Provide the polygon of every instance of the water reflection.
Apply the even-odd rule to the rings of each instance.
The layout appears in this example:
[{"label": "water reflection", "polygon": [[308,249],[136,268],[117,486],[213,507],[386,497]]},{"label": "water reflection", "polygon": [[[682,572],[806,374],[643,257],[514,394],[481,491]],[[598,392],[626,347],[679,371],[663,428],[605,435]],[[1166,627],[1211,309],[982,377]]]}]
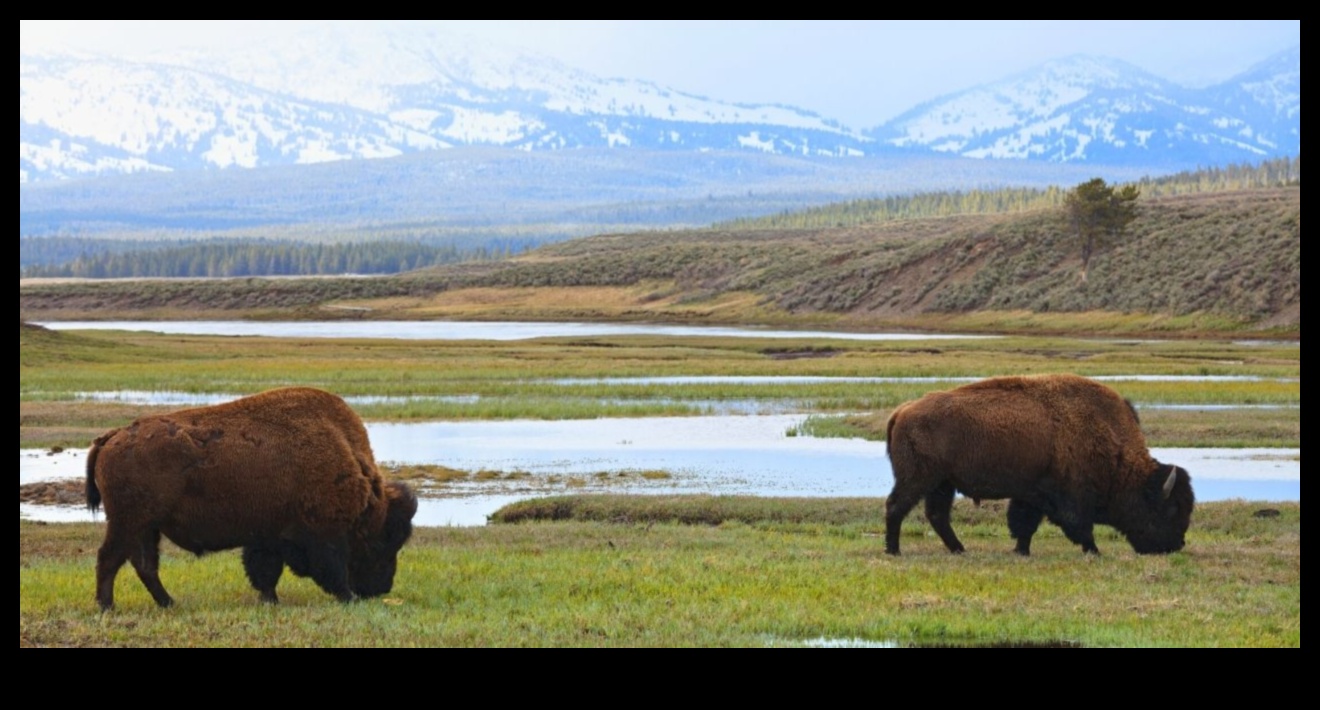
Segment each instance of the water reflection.
[{"label": "water reflection", "polygon": [[[603,406],[631,407],[664,406],[689,410],[694,414],[724,415],[745,414],[781,414],[805,412],[811,409],[810,403],[801,400],[748,398],[683,400],[668,397],[618,398],[593,398],[589,400]],[[220,404],[237,399],[245,395],[233,393],[200,393],[169,391],[123,390],[111,392],[74,392],[71,397],[76,401],[107,402],[123,404],[189,407]],[[474,405],[483,401],[483,396],[475,395],[414,395],[400,396],[378,395],[347,395],[342,398],[353,406],[436,402],[469,405]]]},{"label": "water reflection", "polygon": [[[696,376],[680,377],[578,379],[552,380],[548,383],[565,386],[609,384],[615,385],[696,384],[723,383],[727,384],[760,385],[836,383],[899,383],[972,382],[982,378],[878,377],[748,376],[740,377]],[[751,414],[792,413],[802,411],[810,405],[804,401],[773,398],[685,399],[662,397],[640,398],[592,398],[597,402],[608,405],[686,405],[709,414]],[[73,400],[124,404],[170,406],[203,406],[224,403],[245,396],[237,393],[203,393],[159,390],[120,390],[102,392],[88,391],[71,393]],[[482,395],[347,395],[343,397],[351,406],[443,402],[458,404],[476,404],[482,401]],[[1139,409],[1224,410],[1239,409],[1299,409],[1299,404],[1172,404],[1135,402]],[[1194,377],[1165,376],[1155,380],[1152,375],[1147,381],[1196,381],[1258,380],[1262,378]],[[1115,380],[1126,376],[1093,378]],[[1281,378],[1275,381],[1296,381]]]},{"label": "water reflection", "polygon": [[[803,415],[772,415],[554,421],[372,423],[367,426],[378,460],[385,462],[441,465],[464,470],[525,471],[537,480],[535,487],[516,480],[464,485],[448,489],[444,498],[425,497],[415,520],[420,525],[482,525],[490,513],[511,502],[554,492],[704,493],[773,496],[814,496],[879,497],[888,494],[893,479],[883,444],[855,439],[823,439],[787,436],[786,431],[802,422]],[[1160,460],[1181,465],[1191,471],[1198,501],[1237,499],[1268,501],[1300,501],[1300,449],[1156,449],[1151,453]],[[20,483],[84,476],[85,450],[51,454],[37,450],[20,450]],[[91,514],[81,509],[44,510],[45,506],[20,506],[20,516],[51,520],[92,520]],[[597,472],[668,470],[672,477],[652,480],[632,475],[623,483],[594,478]]]},{"label": "water reflection", "polygon": [[[549,380],[550,383],[562,385],[589,385],[612,384],[616,385],[693,384],[725,384],[758,385],[841,383],[881,383],[894,384],[917,383],[967,383],[979,381],[990,376],[904,377],[838,376],[716,376],[657,376],[601,378],[566,378]],[[1087,377],[1100,381],[1125,382],[1298,382],[1301,378],[1270,378],[1258,376],[1172,375],[1135,375],[1100,375]]]},{"label": "water reflection", "polygon": [[[76,392],[72,394],[73,399],[80,401],[106,402],[141,405],[199,406],[207,406],[229,402],[244,396],[236,393],[201,393],[174,391],[136,390],[119,390],[104,392]],[[404,404],[415,402],[450,402],[468,404],[475,403],[481,399],[478,395],[351,395],[342,397],[351,405]]]},{"label": "water reflection", "polygon": [[529,322],[383,321],[274,322],[229,321],[50,321],[37,324],[55,330],[84,329],[145,331],[172,334],[238,336],[463,340],[519,340],[547,337],[594,337],[628,335],[699,336],[716,337],[841,339],[874,341],[883,340],[981,339],[1001,336],[912,333],[868,333],[788,330],[750,327],[717,327],[638,324]]}]

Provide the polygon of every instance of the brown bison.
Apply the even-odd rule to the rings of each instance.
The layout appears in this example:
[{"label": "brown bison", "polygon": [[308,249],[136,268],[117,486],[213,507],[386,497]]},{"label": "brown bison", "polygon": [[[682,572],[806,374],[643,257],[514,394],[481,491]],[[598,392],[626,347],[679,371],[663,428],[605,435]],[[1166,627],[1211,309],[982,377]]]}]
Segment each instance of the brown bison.
[{"label": "brown bison", "polygon": [[888,422],[887,444],[895,481],[886,503],[886,552],[899,555],[900,524],[915,504],[924,498],[926,518],[951,552],[964,551],[949,522],[955,492],[974,499],[1009,499],[1007,519],[1018,553],[1028,556],[1032,536],[1046,517],[1086,552],[1099,554],[1093,536],[1094,523],[1110,525],[1123,534],[1138,553],[1170,553],[1182,548],[1195,501],[1189,475],[1183,468],[1158,462],[1150,456],[1134,408],[1112,389],[1080,376],[1064,374],[993,378],[925,396],[897,407]]},{"label": "brown bison", "polygon": [[103,610],[113,607],[115,576],[127,560],[159,606],[170,606],[173,601],[158,578],[160,536],[195,554],[241,547],[246,574],[264,602],[278,602],[275,588],[286,564],[295,574],[312,578],[322,589],[342,600],[381,595],[392,589],[398,552],[410,536],[418,501],[405,484],[385,482],[378,470],[363,422],[340,397],[317,389],[298,387],[272,390],[224,404],[144,417],[96,439],[89,452],[86,470],[86,501],[93,511],[104,502],[107,530],[97,558],[97,601]]}]

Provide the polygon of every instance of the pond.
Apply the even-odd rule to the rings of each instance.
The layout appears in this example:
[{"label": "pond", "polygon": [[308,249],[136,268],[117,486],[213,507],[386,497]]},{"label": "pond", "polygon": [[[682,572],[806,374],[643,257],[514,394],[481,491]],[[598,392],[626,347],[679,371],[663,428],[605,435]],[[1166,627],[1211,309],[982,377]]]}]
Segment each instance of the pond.
[{"label": "pond", "polygon": [[828,338],[871,341],[887,340],[981,339],[1000,336],[911,333],[875,333],[807,331],[746,327],[713,327],[618,323],[395,321],[300,321],[288,322],[266,321],[51,321],[36,323],[52,330],[84,329],[145,331],[171,334],[243,336],[342,338],[377,338],[452,340],[521,340],[546,337],[590,337],[639,335],[775,338]]},{"label": "pond", "polygon": [[[888,383],[973,381],[979,378],[960,378],[892,377],[888,378],[828,377],[686,377],[622,378],[587,380],[553,380],[553,384],[570,387],[592,383],[625,385],[666,383],[677,384],[699,384],[709,382],[752,385],[803,384],[809,382]],[[666,397],[632,398],[626,399],[596,399],[605,404],[685,404],[698,409],[698,413],[727,415],[740,414],[778,414],[809,413],[812,409],[808,401],[791,399],[782,400],[752,397],[741,398],[680,400]],[[237,393],[203,393],[172,390],[117,390],[73,392],[70,396],[76,401],[109,402],[123,404],[185,407],[208,406],[232,401],[242,396]],[[342,398],[352,406],[404,404],[419,402],[445,402],[461,405],[477,405],[483,401],[482,395],[464,394],[460,395],[347,395]],[[1137,409],[1223,410],[1246,409],[1300,409],[1299,404],[1178,404],[1135,402]],[[1165,376],[1167,380],[1189,379],[1181,376]],[[1122,380],[1124,376],[1094,379]]]},{"label": "pond", "polygon": [[[418,525],[482,525],[497,508],[520,499],[579,492],[744,494],[766,496],[882,497],[890,491],[892,477],[883,442],[788,436],[787,431],[801,423],[804,415],[771,415],[541,421],[488,421],[367,424],[378,462],[438,465],[465,470],[522,471],[528,476],[514,480],[462,483],[425,496],[416,519]],[[1157,459],[1189,469],[1198,501],[1238,498],[1265,501],[1300,501],[1300,449],[1177,449],[1152,449]],[[20,450],[20,483],[83,477],[86,451],[51,453],[36,450]],[[52,521],[93,520],[83,508],[20,505],[20,517]],[[669,477],[617,476],[664,470]]]}]

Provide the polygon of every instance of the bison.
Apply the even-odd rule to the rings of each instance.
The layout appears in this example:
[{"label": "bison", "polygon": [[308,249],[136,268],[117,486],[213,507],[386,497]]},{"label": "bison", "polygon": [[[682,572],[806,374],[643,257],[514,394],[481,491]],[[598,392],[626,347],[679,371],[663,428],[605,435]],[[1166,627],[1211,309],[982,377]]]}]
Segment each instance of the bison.
[{"label": "bison", "polygon": [[103,611],[114,607],[114,579],[126,560],[160,607],[174,603],[158,576],[160,536],[195,554],[241,547],[245,572],[263,602],[278,602],[275,588],[286,564],[294,574],[312,578],[322,589],[343,601],[386,594],[392,588],[398,553],[410,536],[418,500],[406,485],[382,480],[362,421],[341,398],[316,388],[295,387],[272,390],[227,403],[144,417],[95,439],[86,464],[86,502],[94,512],[103,503],[107,522],[105,538],[97,554],[96,600]]},{"label": "bison", "polygon": [[1018,554],[1029,555],[1031,539],[1043,518],[1048,518],[1085,552],[1098,554],[1092,531],[1095,523],[1110,525],[1124,535],[1138,554],[1169,553],[1182,549],[1195,500],[1187,470],[1151,458],[1133,406],[1109,387],[1077,375],[1057,375],[995,377],[946,391],[934,392],[897,407],[887,422],[887,444],[895,481],[886,503],[886,553],[899,555],[900,524],[915,504],[924,498],[926,517],[951,553],[965,550],[950,525],[950,513],[955,492],[974,499],[1008,499],[1007,521]]}]

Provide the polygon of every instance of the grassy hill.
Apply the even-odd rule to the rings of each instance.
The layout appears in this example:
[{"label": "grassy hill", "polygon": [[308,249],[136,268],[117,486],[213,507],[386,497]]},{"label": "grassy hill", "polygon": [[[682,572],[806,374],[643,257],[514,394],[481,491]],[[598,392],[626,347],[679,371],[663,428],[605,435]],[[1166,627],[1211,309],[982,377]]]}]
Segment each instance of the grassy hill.
[{"label": "grassy hill", "polygon": [[[134,281],[20,285],[20,316],[36,320],[66,317],[325,317],[338,311],[364,318],[467,318],[622,319],[694,322],[797,324],[863,328],[904,326],[975,329],[1044,329],[1146,332],[1259,332],[1300,336],[1300,186],[1157,197],[1141,200],[1138,215],[1119,244],[1093,258],[1088,279],[1081,279],[1080,249],[1058,209],[922,218],[823,228],[719,228],[603,235],[553,244],[505,261],[444,267],[373,279]],[[322,308],[329,305],[371,309],[366,311]]]}]

